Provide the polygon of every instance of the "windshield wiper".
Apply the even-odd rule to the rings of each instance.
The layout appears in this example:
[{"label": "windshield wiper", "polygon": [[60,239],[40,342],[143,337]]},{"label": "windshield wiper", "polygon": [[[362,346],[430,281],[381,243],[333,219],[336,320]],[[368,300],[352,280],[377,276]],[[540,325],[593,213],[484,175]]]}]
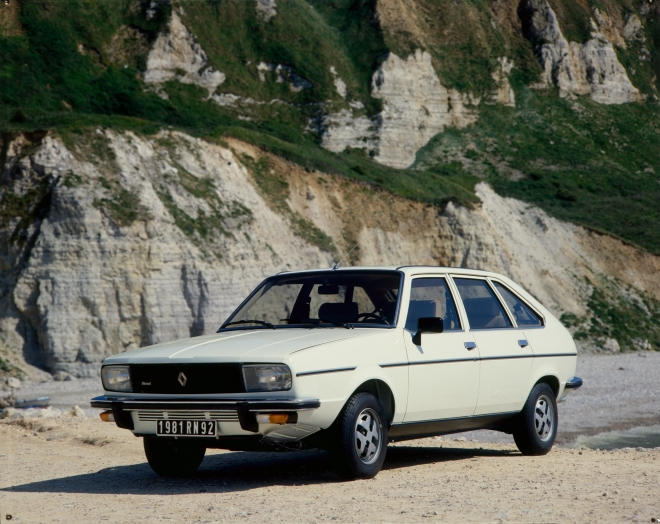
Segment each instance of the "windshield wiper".
[{"label": "windshield wiper", "polygon": [[274,325],[268,322],[257,320],[241,320],[239,321],[227,322],[220,327],[220,329],[223,329],[228,326],[242,324],[257,324],[262,325],[268,328],[275,329]]}]

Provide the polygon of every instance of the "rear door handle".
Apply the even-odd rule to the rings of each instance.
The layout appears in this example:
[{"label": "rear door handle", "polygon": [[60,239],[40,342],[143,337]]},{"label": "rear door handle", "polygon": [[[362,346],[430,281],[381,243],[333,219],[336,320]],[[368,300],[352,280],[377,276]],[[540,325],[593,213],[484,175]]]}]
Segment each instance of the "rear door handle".
[{"label": "rear door handle", "polygon": [[465,342],[464,345],[467,350],[471,350],[476,348],[477,346],[475,342],[471,342],[471,341],[469,342]]},{"label": "rear door handle", "polygon": [[527,340],[525,339],[520,339],[522,340],[518,340],[518,343],[521,348],[527,347],[529,344]]}]

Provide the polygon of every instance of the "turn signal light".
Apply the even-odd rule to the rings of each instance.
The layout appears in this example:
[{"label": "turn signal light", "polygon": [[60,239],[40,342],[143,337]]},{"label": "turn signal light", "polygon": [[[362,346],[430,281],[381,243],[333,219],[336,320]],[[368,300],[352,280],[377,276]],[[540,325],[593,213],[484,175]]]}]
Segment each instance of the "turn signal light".
[{"label": "turn signal light", "polygon": [[275,424],[285,424],[291,419],[290,414],[286,413],[275,413],[271,414],[257,414],[257,423],[268,424],[268,423]]},{"label": "turn signal light", "polygon": [[115,422],[114,416],[112,411],[108,410],[101,413],[99,415],[102,421],[107,422]]}]

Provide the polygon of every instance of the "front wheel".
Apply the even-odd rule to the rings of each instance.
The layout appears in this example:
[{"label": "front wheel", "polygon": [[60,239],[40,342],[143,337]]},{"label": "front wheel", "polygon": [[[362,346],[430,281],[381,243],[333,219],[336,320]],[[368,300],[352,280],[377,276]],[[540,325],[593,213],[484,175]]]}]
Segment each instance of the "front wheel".
[{"label": "front wheel", "polygon": [[158,475],[166,477],[185,477],[193,475],[201,464],[205,454],[206,448],[198,443],[179,439],[152,437],[144,436],[144,448],[146,457],[150,466]]},{"label": "front wheel", "polygon": [[342,413],[339,417],[335,435],[335,441],[330,451],[331,459],[334,467],[339,476],[346,479],[373,478],[381,469],[385,459],[388,441],[386,419],[384,410],[377,398],[369,393],[364,392],[355,394],[347,403]]},{"label": "front wheel", "polygon": [[533,388],[519,416],[513,435],[516,445],[523,455],[543,455],[548,453],[552,447],[556,437],[558,422],[558,417],[556,401],[554,393],[550,386],[544,383],[540,383]]}]

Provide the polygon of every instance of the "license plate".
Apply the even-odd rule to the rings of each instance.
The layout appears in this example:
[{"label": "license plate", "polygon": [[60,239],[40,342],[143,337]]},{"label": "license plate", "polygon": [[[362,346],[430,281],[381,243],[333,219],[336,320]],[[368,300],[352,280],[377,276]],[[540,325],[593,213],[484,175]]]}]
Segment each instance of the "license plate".
[{"label": "license plate", "polygon": [[216,422],[207,420],[159,420],[157,423],[157,436],[187,436],[214,437],[216,434]]}]

